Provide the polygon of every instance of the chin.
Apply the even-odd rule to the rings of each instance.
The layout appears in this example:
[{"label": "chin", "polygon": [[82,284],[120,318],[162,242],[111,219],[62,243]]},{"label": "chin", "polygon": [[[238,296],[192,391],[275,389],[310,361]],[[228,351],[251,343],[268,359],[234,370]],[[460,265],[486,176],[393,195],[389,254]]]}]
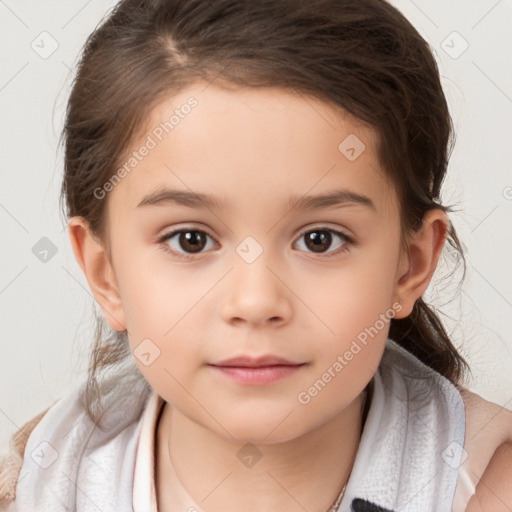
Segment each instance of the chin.
[{"label": "chin", "polygon": [[282,443],[290,441],[300,437],[314,427],[309,425],[297,423],[298,418],[291,418],[294,416],[293,411],[287,418],[285,414],[270,416],[267,414],[260,416],[256,414],[247,415],[237,418],[230,418],[230,421],[226,421],[222,423],[229,434],[217,425],[213,425],[216,432],[228,441],[244,444],[249,443],[257,445],[269,445]]}]

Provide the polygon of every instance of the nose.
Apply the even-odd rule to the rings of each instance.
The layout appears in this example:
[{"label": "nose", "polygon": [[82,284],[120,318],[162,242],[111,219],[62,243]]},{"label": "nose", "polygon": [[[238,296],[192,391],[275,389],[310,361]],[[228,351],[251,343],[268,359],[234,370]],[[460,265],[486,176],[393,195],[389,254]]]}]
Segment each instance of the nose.
[{"label": "nose", "polygon": [[222,307],[222,317],[224,321],[235,326],[248,324],[253,327],[273,326],[277,327],[285,325],[290,321],[292,315],[291,290],[284,284],[285,280],[262,254],[255,262],[248,263],[240,259],[234,262],[234,266],[225,285],[227,290]]}]

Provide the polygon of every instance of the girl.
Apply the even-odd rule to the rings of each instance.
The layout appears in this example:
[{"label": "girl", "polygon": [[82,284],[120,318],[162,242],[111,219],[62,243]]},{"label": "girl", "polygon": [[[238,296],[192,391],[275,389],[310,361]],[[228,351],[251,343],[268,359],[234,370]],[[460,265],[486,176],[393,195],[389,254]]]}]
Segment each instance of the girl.
[{"label": "girl", "polygon": [[31,421],[12,438],[11,453],[3,460],[0,487],[4,504],[18,511],[301,511],[447,511],[510,510],[512,506],[512,414],[466,390],[462,385],[467,365],[449,339],[435,311],[422,299],[446,242],[461,249],[439,197],[451,143],[451,123],[436,64],[426,43],[397,10],[381,0],[266,0],[259,2],[224,0],[123,0],[87,40],[69,101],[64,132],[65,172],[62,190],[73,250],[107,323],[99,321],[88,379]]}]

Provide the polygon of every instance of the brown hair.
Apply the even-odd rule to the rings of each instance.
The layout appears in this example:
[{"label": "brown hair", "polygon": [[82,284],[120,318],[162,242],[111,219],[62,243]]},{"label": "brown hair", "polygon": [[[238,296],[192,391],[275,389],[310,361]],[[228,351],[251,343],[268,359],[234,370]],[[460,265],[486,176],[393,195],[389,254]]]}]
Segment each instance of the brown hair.
[{"label": "brown hair", "polygon": [[[400,203],[403,234],[418,229],[426,212],[435,208],[451,211],[440,203],[440,192],[453,144],[453,128],[436,63],[427,43],[398,10],[382,0],[122,0],[86,40],[71,91],[62,138],[65,151],[65,170],[61,198],[66,200],[66,216],[84,216],[93,232],[108,248],[105,221],[107,199],[97,200],[94,191],[109,180],[123,160],[123,154],[145,126],[147,115],[165,96],[179,92],[198,79],[250,87],[278,86],[313,96],[341,107],[375,129],[379,137],[378,151],[381,163],[396,187]],[[419,298],[408,318],[391,320],[388,336],[457,386],[460,382],[468,365],[452,343],[435,310]],[[97,375],[130,357],[126,334],[110,330],[106,335],[99,319],[89,372],[87,403],[89,414],[97,388]],[[462,250],[451,222],[447,240],[465,266]]]}]

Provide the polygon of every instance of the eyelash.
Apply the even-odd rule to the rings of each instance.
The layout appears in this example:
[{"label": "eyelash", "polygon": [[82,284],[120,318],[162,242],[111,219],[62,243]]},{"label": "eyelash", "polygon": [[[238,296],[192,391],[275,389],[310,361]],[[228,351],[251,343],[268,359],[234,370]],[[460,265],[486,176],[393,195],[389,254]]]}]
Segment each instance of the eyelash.
[{"label": "eyelash", "polygon": [[[186,260],[194,259],[195,256],[203,253],[181,253],[171,249],[166,242],[171,239],[177,234],[185,232],[189,232],[193,231],[202,233],[213,239],[213,237],[203,230],[191,226],[174,230],[161,236],[157,241],[162,250],[165,252]],[[325,258],[332,257],[345,252],[349,252],[349,247],[354,244],[354,240],[343,232],[332,228],[327,228],[323,226],[314,226],[316,227],[308,228],[300,233],[297,239],[298,240],[307,233],[317,231],[324,231],[336,234],[346,242],[341,247],[331,253],[326,254],[310,252],[312,254],[318,254],[320,257]]]}]

